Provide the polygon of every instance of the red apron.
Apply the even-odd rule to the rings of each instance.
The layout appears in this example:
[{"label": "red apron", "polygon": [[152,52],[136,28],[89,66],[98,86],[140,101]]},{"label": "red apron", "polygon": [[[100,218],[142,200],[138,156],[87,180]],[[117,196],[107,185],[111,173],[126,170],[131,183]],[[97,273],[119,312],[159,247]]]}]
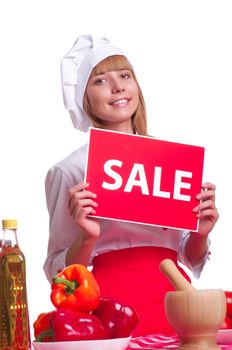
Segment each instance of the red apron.
[{"label": "red apron", "polygon": [[174,289],[168,280],[159,269],[159,265],[162,260],[166,258],[172,259],[178,268],[186,278],[191,281],[184,271],[177,264],[177,253],[173,250],[167,248],[153,247],[136,247],[134,248],[122,249],[100,254],[93,259],[93,273],[99,285],[102,297],[107,297],[129,305],[135,309],[139,315],[140,319],[139,324],[133,333],[133,337],[162,333],[163,334],[169,334],[174,332],[166,319],[164,305],[164,300],[166,292]]}]

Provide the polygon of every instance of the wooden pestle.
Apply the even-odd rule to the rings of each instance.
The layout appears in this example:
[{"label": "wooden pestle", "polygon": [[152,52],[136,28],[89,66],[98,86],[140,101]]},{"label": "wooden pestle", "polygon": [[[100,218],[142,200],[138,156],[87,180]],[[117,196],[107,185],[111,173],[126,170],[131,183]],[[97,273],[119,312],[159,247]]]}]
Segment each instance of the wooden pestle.
[{"label": "wooden pestle", "polygon": [[176,266],[172,260],[168,259],[164,259],[160,264],[160,268],[161,272],[165,275],[173,286],[177,291],[194,291],[196,290],[187,280],[181,273]]}]

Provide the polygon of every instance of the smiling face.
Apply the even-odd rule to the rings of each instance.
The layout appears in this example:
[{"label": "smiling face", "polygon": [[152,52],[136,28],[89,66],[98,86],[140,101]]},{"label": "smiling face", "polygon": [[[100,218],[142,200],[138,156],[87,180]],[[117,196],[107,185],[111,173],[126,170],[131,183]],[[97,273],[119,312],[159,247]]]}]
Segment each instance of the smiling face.
[{"label": "smiling face", "polygon": [[131,118],[138,106],[139,100],[138,87],[130,70],[115,70],[92,76],[89,80],[86,89],[86,95],[92,110],[97,118],[100,119],[105,128],[119,131],[132,132],[132,122]]},{"label": "smiling face", "polygon": [[136,129],[132,122],[136,113],[141,110],[141,100],[143,101],[141,92],[133,72],[133,69],[125,56],[118,55],[114,56],[109,56],[98,64],[92,71],[86,88],[84,100],[84,109],[91,119],[94,125],[94,126],[124,132],[135,132]]}]

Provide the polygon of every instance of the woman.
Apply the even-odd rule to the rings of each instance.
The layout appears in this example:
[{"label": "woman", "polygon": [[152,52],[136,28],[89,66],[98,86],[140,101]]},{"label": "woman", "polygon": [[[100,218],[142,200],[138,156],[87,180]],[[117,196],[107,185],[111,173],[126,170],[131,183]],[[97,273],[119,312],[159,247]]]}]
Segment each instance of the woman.
[{"label": "woman", "polygon": [[[215,186],[209,182],[202,185],[202,192],[197,195],[200,204],[192,210],[200,220],[198,232],[185,232],[175,229],[163,229],[159,227],[93,218],[97,204],[97,194],[88,191],[88,184],[84,183],[84,174],[87,146],[86,144],[50,169],[46,178],[46,194],[48,210],[50,215],[50,233],[47,258],[44,265],[44,270],[49,280],[60,270],[69,264],[78,263],[93,267],[93,272],[101,289],[101,296],[116,299],[135,308],[141,318],[133,336],[172,332],[165,316],[164,299],[166,292],[173,289],[169,282],[159,270],[159,264],[165,258],[172,259],[184,275],[188,278],[177,262],[181,262],[191,270],[195,277],[199,277],[208,256],[209,241],[208,236],[219,217],[215,204]],[[121,132],[147,136],[147,126],[144,100],[132,66],[121,50],[106,39],[89,36],[80,36],[73,47],[62,60],[62,76],[64,103],[70,113],[74,126],[81,130],[87,131],[90,126]]]}]

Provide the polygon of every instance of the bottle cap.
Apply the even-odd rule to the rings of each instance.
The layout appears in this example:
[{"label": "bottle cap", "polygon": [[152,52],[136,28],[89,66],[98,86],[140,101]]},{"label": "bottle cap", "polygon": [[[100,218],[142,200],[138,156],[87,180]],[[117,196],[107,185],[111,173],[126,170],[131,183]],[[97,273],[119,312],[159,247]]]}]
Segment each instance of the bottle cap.
[{"label": "bottle cap", "polygon": [[[6,245],[10,245],[11,244],[11,240],[4,240],[4,244]],[[2,245],[2,239],[0,239],[0,249]]]},{"label": "bottle cap", "polygon": [[17,229],[17,220],[8,219],[6,220],[2,220],[2,225],[3,229]]}]

